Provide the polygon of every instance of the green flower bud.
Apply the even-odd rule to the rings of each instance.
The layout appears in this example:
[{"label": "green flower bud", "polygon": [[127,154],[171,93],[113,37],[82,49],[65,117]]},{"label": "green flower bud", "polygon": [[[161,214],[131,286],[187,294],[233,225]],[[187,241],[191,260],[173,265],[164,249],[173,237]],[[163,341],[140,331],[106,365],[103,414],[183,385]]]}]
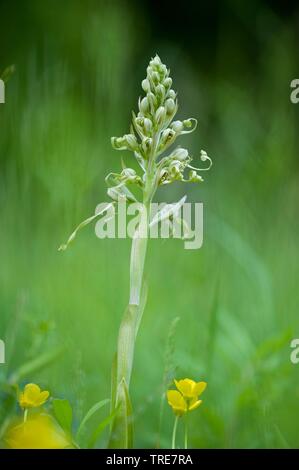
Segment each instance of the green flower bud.
[{"label": "green flower bud", "polygon": [[124,136],[124,139],[126,143],[128,149],[134,151],[138,149],[138,143],[136,138],[135,135],[131,134],[128,134]]},{"label": "green flower bud", "polygon": [[170,91],[169,89],[168,96],[168,97],[174,100],[176,97],[176,93],[172,88]]},{"label": "green flower bud", "polygon": [[141,116],[137,116],[139,117],[135,118],[135,122],[138,127],[142,128],[144,124],[144,120],[145,118]]},{"label": "green flower bud", "polygon": [[171,176],[176,179],[182,179],[183,177],[182,173],[183,169],[182,163],[181,162],[177,160],[173,160],[170,164],[168,168],[168,170]]},{"label": "green flower bud", "polygon": [[160,126],[164,121],[165,120],[166,112],[165,108],[162,106],[160,106],[156,112],[155,117],[156,123]]},{"label": "green flower bud", "polygon": [[186,119],[188,120],[184,120],[183,123],[184,127],[189,128],[191,128],[193,124],[192,125],[192,120],[190,119]]},{"label": "green flower bud", "polygon": [[142,140],[142,142],[141,147],[145,155],[148,156],[151,150],[152,143],[152,139],[150,138],[146,138]]},{"label": "green flower bud", "polygon": [[182,162],[188,159],[188,151],[186,149],[182,148],[179,148],[175,150],[175,151],[172,155],[172,157],[181,162]]},{"label": "green flower bud", "polygon": [[167,67],[163,64],[161,62],[161,64],[157,66],[158,71],[163,78],[166,77],[167,73]]},{"label": "green flower bud", "polygon": [[206,151],[202,150],[201,150],[200,154],[201,153],[200,157],[202,161],[210,160],[209,159],[209,158]]},{"label": "green flower bud", "polygon": [[157,100],[155,96],[152,92],[149,92],[147,95],[147,99],[150,105],[151,111],[152,113],[152,115],[157,107]]},{"label": "green flower bud", "polygon": [[201,182],[203,181],[202,177],[197,174],[196,171],[192,170],[189,173],[189,182]]},{"label": "green flower bud", "polygon": [[162,64],[161,61],[160,57],[157,54],[152,60],[151,58],[150,65],[153,66],[158,66]]},{"label": "green flower bud", "polygon": [[177,133],[180,133],[184,128],[183,122],[182,122],[178,120],[179,121],[175,121],[171,124],[171,128]]},{"label": "green flower bud", "polygon": [[168,90],[171,88],[172,83],[172,79],[169,77],[167,77],[163,82],[164,87]]},{"label": "green flower bud", "polygon": [[147,97],[144,97],[141,101],[139,107],[140,110],[142,114],[146,114],[149,113],[150,109],[150,106],[149,101]]},{"label": "green flower bud", "polygon": [[152,71],[149,76],[150,79],[154,85],[158,85],[160,80],[160,77],[158,72]]},{"label": "green flower bud", "polygon": [[160,143],[160,149],[164,147],[165,145],[169,145],[171,143],[175,140],[175,133],[172,129],[166,128],[162,133]]},{"label": "green flower bud", "polygon": [[150,87],[150,83],[148,79],[144,79],[142,82],[142,86],[143,90],[147,93],[150,92],[151,88]]},{"label": "green flower bud", "polygon": [[165,105],[166,110],[167,114],[167,115],[171,115],[175,112],[176,106],[176,105],[173,99],[170,98],[166,100]]},{"label": "green flower bud", "polygon": [[146,135],[151,135],[153,128],[153,126],[152,122],[149,118],[145,118],[143,122],[143,128]]},{"label": "green flower bud", "polygon": [[111,140],[111,144],[113,148],[117,150],[124,149],[126,143],[123,137],[112,137]]},{"label": "green flower bud", "polygon": [[122,170],[121,175],[123,178],[131,182],[133,182],[138,178],[134,169],[128,168],[126,168]]},{"label": "green flower bud", "polygon": [[126,199],[126,198],[125,194],[121,193],[117,188],[112,187],[107,189],[107,194],[112,200],[117,201],[121,201],[121,200],[125,201]]},{"label": "green flower bud", "polygon": [[122,176],[130,178],[133,177],[137,176],[136,175],[136,171],[134,169],[130,168],[124,168],[121,173]]},{"label": "green flower bud", "polygon": [[161,171],[160,169],[158,180],[160,185],[161,184],[166,184],[168,175],[168,171],[164,168]]},{"label": "green flower bud", "polygon": [[162,84],[158,84],[156,88],[155,89],[156,96],[157,96],[161,104],[164,100],[165,96],[165,88]]}]

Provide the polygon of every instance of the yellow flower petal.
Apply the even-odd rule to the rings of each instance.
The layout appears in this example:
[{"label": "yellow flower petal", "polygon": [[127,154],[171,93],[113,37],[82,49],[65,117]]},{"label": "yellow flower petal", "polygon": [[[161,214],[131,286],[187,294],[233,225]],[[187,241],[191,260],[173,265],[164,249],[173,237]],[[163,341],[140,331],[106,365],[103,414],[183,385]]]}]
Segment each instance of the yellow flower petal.
[{"label": "yellow flower petal", "polygon": [[189,411],[190,411],[194,410],[200,406],[202,402],[202,400],[198,400],[194,399],[194,401],[193,399],[189,405],[189,409],[188,407]]},{"label": "yellow flower petal", "polygon": [[37,402],[39,403],[39,407],[40,406],[46,402],[49,397],[49,393],[48,391],[44,391],[42,392],[41,392],[39,396]]},{"label": "yellow flower petal", "polygon": [[195,396],[194,391],[196,384],[197,383],[190,379],[185,378],[187,379],[180,380],[178,381],[176,380],[174,381],[177,388],[180,391],[184,397],[188,398],[192,398]]},{"label": "yellow flower petal", "polygon": [[31,384],[31,383],[26,385],[24,390],[24,394],[27,400],[33,402],[37,399],[41,391],[39,386],[35,384]]},{"label": "yellow flower petal", "polygon": [[202,381],[195,384],[194,388],[194,392],[195,396],[199,396],[203,393],[207,386],[207,383]]},{"label": "yellow flower petal", "polygon": [[187,412],[187,404],[185,400],[181,394],[176,390],[168,390],[167,393],[167,397],[168,403],[172,408],[175,414],[176,414],[180,416]]},{"label": "yellow flower petal", "polygon": [[42,392],[39,386],[35,384],[30,383],[25,386],[24,390],[19,396],[19,403],[22,408],[31,408],[40,406],[46,402],[49,396],[49,392],[48,391],[44,391]]},{"label": "yellow flower petal", "polygon": [[73,446],[70,440],[50,415],[44,414],[39,414],[32,417],[29,417],[25,423],[23,422],[12,427],[8,430],[5,436],[5,441],[8,447],[12,449],[60,449],[69,447],[73,447]]}]

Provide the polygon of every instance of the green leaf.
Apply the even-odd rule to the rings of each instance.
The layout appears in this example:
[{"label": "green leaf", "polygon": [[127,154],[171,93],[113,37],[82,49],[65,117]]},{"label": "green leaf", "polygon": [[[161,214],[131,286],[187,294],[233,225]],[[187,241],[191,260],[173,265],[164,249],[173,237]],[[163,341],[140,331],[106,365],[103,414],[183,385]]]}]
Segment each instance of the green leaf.
[{"label": "green leaf", "polygon": [[70,434],[71,434],[72,424],[73,415],[72,408],[68,400],[64,399],[53,399],[52,404],[55,417],[62,428],[65,431]]},{"label": "green leaf", "polygon": [[163,208],[155,214],[149,225],[150,229],[151,228],[167,219],[169,219],[171,216],[174,217],[179,215],[181,208],[184,204],[187,198],[186,194],[176,203],[169,204],[165,204]]},{"label": "green leaf", "polygon": [[90,440],[88,444],[88,448],[93,448],[95,445],[97,440],[106,427],[112,422],[118,410],[116,407],[103,421],[99,424],[93,433]]},{"label": "green leaf", "polygon": [[141,220],[132,240],[131,254],[130,261],[130,297],[129,304],[134,305],[139,305],[142,287],[143,275],[145,259],[147,248],[147,244],[148,240],[147,235],[147,223],[145,220]]},{"label": "green leaf", "polygon": [[135,331],[138,307],[137,305],[128,305],[125,311],[121,324],[119,332],[118,340],[117,355],[117,384],[119,385],[124,378],[126,384],[130,384],[130,380],[133,362],[135,342]]},{"label": "green leaf", "polygon": [[108,403],[110,402],[110,399],[105,399],[98,402],[94,405],[91,407],[82,420],[78,428],[76,435],[77,440],[84,428],[84,427],[91,417],[99,410]]},{"label": "green leaf", "polygon": [[79,231],[105,212],[106,211],[108,211],[112,206],[113,208],[113,203],[107,203],[102,209],[80,223],[72,233],[69,237],[66,243],[61,245],[58,249],[58,251],[65,251],[68,247],[71,242],[73,242],[76,237],[78,231]]},{"label": "green leaf", "polygon": [[111,370],[111,410],[112,412],[116,405],[117,383],[117,353],[115,353],[113,359]]},{"label": "green leaf", "polygon": [[125,380],[123,378],[118,387],[117,402],[117,412],[113,421],[109,442],[108,447],[110,448],[127,449],[133,447],[133,417],[132,408],[127,385]]}]

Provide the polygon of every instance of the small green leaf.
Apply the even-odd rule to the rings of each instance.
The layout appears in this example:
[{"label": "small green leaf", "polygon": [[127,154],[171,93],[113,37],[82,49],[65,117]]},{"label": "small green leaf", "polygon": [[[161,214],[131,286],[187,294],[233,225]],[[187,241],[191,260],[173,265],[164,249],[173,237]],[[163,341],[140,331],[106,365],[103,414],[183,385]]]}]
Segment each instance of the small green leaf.
[{"label": "small green leaf", "polygon": [[77,432],[76,436],[77,440],[78,438],[82,432],[84,427],[90,418],[100,409],[108,403],[110,402],[110,399],[106,399],[102,400],[91,407],[82,420],[80,424]]},{"label": "small green leaf", "polygon": [[127,385],[125,380],[123,378],[118,387],[117,402],[117,408],[118,410],[113,421],[109,443],[108,448],[118,448],[129,449],[133,447],[133,417],[132,408]]},{"label": "small green leaf", "polygon": [[52,404],[55,417],[62,428],[62,429],[68,433],[71,433],[72,425],[72,419],[73,415],[72,408],[68,400],[64,399],[53,399]]},{"label": "small green leaf", "polygon": [[118,410],[118,408],[115,408],[97,427],[93,433],[90,440],[88,444],[88,448],[93,448],[96,443],[97,440],[106,427],[112,422]]},{"label": "small green leaf", "polygon": [[76,236],[78,231],[79,231],[94,220],[101,215],[106,211],[108,211],[112,206],[113,208],[113,203],[107,203],[104,207],[93,215],[81,222],[72,233],[69,237],[66,243],[61,245],[58,249],[58,251],[65,251],[68,247],[70,243],[74,240]]},{"label": "small green leaf", "polygon": [[117,385],[117,353],[115,353],[113,359],[111,370],[111,410],[112,412],[115,407],[116,403]]}]

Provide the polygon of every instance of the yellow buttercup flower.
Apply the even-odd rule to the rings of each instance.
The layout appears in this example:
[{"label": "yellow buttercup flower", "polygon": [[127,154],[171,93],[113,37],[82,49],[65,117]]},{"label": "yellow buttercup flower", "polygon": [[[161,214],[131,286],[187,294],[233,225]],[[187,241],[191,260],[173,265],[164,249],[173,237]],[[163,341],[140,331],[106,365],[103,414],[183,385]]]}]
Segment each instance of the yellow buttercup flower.
[{"label": "yellow buttercup flower", "polygon": [[42,405],[46,402],[49,397],[49,392],[47,391],[41,391],[40,387],[38,385],[34,384],[27,384],[24,389],[24,391],[20,393],[19,398],[19,403],[21,407],[25,409],[30,408],[38,407]]},{"label": "yellow buttercup flower", "polygon": [[168,403],[172,408],[175,414],[179,416],[181,416],[185,413],[187,412],[188,408],[187,409],[187,404],[184,398],[179,391],[175,390],[168,390],[167,393],[167,397]]},{"label": "yellow buttercup flower", "polygon": [[50,415],[38,413],[40,414],[34,415],[26,420],[26,422],[22,422],[10,428],[6,433],[5,440],[7,446],[12,449],[60,449],[73,447],[73,446],[69,438]]},{"label": "yellow buttercup flower", "polygon": [[208,384],[205,382],[196,382],[190,379],[184,379],[182,380],[174,381],[176,386],[178,390],[167,390],[167,397],[168,403],[172,408],[174,412],[177,416],[181,416],[189,411],[193,411],[201,405],[202,400],[197,399],[203,392]]},{"label": "yellow buttercup flower", "polygon": [[187,379],[179,380],[174,380],[175,384],[177,388],[185,398],[191,399],[192,398],[196,398],[202,394],[205,389],[207,385],[207,383],[202,381],[200,382],[196,382],[190,379],[186,378]]}]

